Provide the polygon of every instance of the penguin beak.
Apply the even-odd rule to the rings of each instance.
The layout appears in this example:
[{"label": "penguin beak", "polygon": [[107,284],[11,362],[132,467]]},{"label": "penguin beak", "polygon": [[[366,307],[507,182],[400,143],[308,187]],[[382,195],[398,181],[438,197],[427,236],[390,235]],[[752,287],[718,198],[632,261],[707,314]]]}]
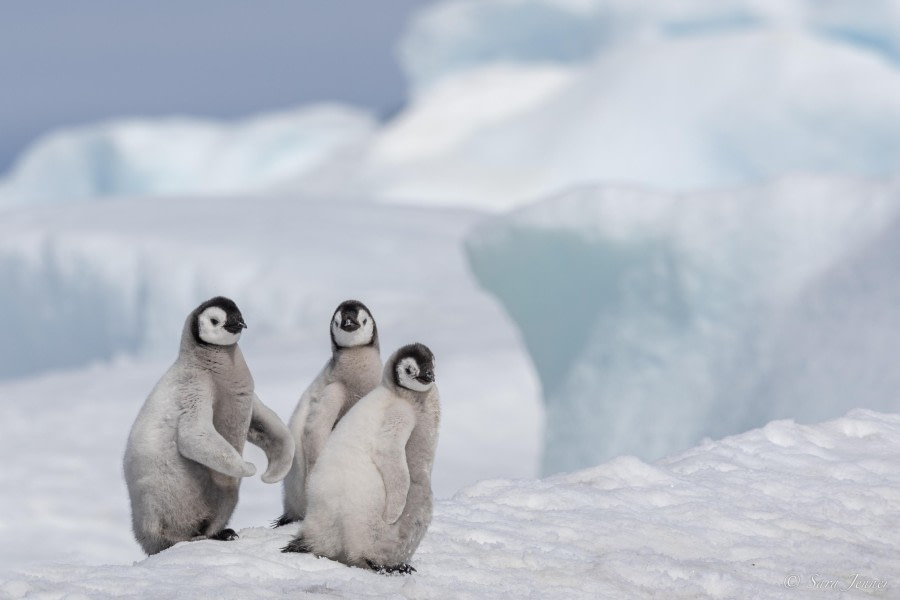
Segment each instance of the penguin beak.
[{"label": "penguin beak", "polygon": [[421,383],[433,383],[435,380],[435,376],[433,370],[427,370],[421,373],[415,379]]},{"label": "penguin beak", "polygon": [[246,324],[241,317],[236,320],[229,322],[225,324],[224,329],[230,333],[235,335],[241,332],[244,328],[248,328]]},{"label": "penguin beak", "polygon": [[351,317],[345,317],[342,322],[341,329],[345,331],[350,332],[357,330],[360,326],[356,320]]}]

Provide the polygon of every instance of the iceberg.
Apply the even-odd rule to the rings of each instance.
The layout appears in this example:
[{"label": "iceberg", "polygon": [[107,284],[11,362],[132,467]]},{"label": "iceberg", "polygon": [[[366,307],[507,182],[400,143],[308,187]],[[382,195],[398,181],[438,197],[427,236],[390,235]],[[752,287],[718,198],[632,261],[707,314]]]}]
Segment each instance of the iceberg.
[{"label": "iceberg", "polygon": [[104,197],[134,196],[235,194],[268,190],[288,185],[362,143],[375,128],[375,118],[363,111],[339,105],[317,105],[284,112],[267,114],[232,123],[226,123],[193,118],[129,119],[76,127],[51,133],[31,145],[0,184],[0,208],[26,204],[57,203]]},{"label": "iceberg", "polygon": [[480,283],[500,300],[519,327],[541,381],[547,417],[542,468],[545,473],[573,470],[625,453],[651,459],[689,447],[707,436],[715,438],[760,426],[769,420],[787,417],[809,422],[831,418],[857,406],[896,412],[900,378],[893,364],[900,350],[899,266],[895,259],[900,241],[900,185],[829,177],[792,177],[759,187],[691,194],[666,194],[631,188],[587,186],[518,210],[478,227],[466,241],[470,264]]},{"label": "iceberg", "polygon": [[413,17],[398,46],[398,55],[414,94],[425,89],[447,76],[491,63],[531,63],[577,64],[589,62],[599,54],[621,45],[647,40],[673,39],[689,36],[727,35],[765,28],[793,29],[843,43],[865,47],[892,60],[900,59],[900,3],[895,0],[875,0],[860,4],[851,0],[799,0],[788,3],[778,0],[682,0],[678,2],[663,2],[627,0],[445,0],[420,9]]},{"label": "iceberg", "polygon": [[358,170],[359,189],[370,190],[391,201],[418,204],[475,206],[498,211],[521,205],[574,186],[596,183],[641,185],[666,190],[687,191],[757,183],[792,173],[832,173],[868,177],[893,176],[900,165],[900,78],[898,64],[866,45],[852,44],[799,29],[760,26],[702,34],[643,38],[619,43],[580,63],[487,62],[448,74],[417,92],[407,109],[383,127],[373,139]]}]

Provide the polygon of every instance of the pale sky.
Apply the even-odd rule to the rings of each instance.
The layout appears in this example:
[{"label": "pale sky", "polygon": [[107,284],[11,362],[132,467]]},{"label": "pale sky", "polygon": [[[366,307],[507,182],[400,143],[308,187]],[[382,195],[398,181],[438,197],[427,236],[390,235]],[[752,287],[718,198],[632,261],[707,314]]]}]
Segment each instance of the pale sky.
[{"label": "pale sky", "polygon": [[430,0],[260,0],[255,2],[230,0],[156,0],[152,2],[124,2],[120,0],[81,0],[74,2],[33,1],[4,3],[0,10],[0,171],[4,172],[27,143],[42,133],[62,125],[88,122],[115,116],[191,115],[235,117],[322,100],[337,100],[372,108],[381,115],[395,111],[403,102],[405,85],[394,55],[393,48],[412,9],[428,4]]}]

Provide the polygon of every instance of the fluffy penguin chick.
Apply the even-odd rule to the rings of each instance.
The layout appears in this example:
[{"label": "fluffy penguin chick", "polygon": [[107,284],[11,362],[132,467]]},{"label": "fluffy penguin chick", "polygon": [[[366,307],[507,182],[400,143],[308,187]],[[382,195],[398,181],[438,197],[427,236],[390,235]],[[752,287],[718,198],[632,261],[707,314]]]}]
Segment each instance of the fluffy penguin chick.
[{"label": "fluffy penguin chick", "polygon": [[360,400],[338,425],[329,439],[309,477],[307,515],[296,538],[284,548],[283,552],[310,552],[354,566],[373,569],[383,573],[408,573],[414,570],[407,563],[423,538],[432,516],[431,474],[438,434],[440,415],[439,394],[434,382],[434,356],[428,348],[419,343],[402,347],[387,361],[381,385]]},{"label": "fluffy penguin chick", "polygon": [[302,395],[289,422],[289,428],[295,440],[296,452],[291,469],[284,481],[283,498],[284,513],[272,523],[276,527],[304,518],[306,509],[306,496],[305,483],[325,443],[337,423],[358,400],[376,387],[380,381],[382,368],[376,323],[367,307],[359,301],[347,300],[340,304],[334,312],[330,325],[332,357]]},{"label": "fluffy penguin chick", "polygon": [[289,470],[294,450],[293,438],[276,414],[264,405],[254,392],[254,383],[237,343],[245,324],[237,305],[227,298],[216,297],[200,305],[188,317],[184,326],[178,358],[156,385],[142,407],[130,432],[124,459],[124,470],[131,503],[133,528],[136,539],[148,554],[155,554],[181,541],[207,538],[225,540],[237,538],[234,531],[225,527],[237,503],[240,479],[255,474],[255,466],[244,461],[242,455],[245,439],[263,449],[267,455],[268,467],[262,478],[267,483],[279,482]]}]

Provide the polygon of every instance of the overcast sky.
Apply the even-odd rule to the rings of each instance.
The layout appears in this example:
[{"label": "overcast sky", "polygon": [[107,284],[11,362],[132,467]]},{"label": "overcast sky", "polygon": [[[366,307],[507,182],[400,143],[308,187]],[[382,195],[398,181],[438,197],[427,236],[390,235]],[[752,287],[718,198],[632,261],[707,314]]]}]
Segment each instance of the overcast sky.
[{"label": "overcast sky", "polygon": [[234,117],[321,100],[338,100],[372,108],[382,115],[396,110],[404,99],[404,84],[392,49],[412,9],[428,4],[430,0],[259,0],[255,2],[228,0],[156,0],[152,2],[129,2],[121,0],[80,0],[76,2],[29,1],[4,3],[0,11],[0,171],[6,170],[17,153],[37,135],[62,125],[87,122],[114,116],[179,114]]}]

